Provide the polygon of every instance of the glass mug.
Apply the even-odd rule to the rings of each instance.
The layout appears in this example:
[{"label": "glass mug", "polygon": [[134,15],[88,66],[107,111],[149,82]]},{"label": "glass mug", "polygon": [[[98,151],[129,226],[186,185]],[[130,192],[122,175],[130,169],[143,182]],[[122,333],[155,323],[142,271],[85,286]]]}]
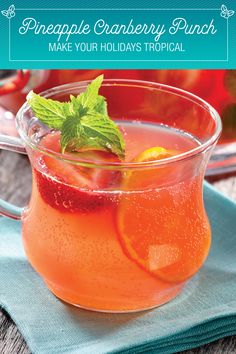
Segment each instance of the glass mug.
[{"label": "glass mug", "polygon": [[[23,245],[29,262],[44,280],[48,288],[59,298],[68,303],[87,309],[109,312],[124,312],[145,310],[164,304],[180,293],[184,285],[200,268],[208,255],[211,239],[210,225],[204,208],[202,192],[204,175],[211,152],[219,137],[221,130],[221,121],[217,112],[207,103],[193,94],[167,85],[133,80],[104,80],[100,92],[107,99],[110,118],[117,120],[126,139],[128,162],[122,162],[103,153],[102,158],[92,154],[68,153],[61,155],[58,142],[59,135],[40,123],[33,114],[26,102],[17,114],[17,128],[22,141],[12,137],[1,137],[1,147],[22,153],[27,152],[32,168],[33,180],[32,193],[29,205],[22,209],[1,200],[0,205],[0,214],[22,220]],[[57,87],[41,93],[44,97],[67,101],[70,94],[77,95],[85,90],[88,82],[80,82]],[[141,160],[135,158],[148,148],[162,145],[171,151],[178,150],[179,154],[160,160],[145,159]],[[97,185],[92,188],[81,186],[81,178],[93,183],[96,178]],[[116,102],[117,96],[122,104],[117,107]]]}]

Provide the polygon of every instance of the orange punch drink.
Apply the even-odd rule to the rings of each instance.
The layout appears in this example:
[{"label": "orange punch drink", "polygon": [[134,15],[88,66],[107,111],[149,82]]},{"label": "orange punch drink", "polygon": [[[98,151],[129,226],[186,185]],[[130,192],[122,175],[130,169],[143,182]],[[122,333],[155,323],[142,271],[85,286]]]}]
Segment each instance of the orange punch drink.
[{"label": "orange punch drink", "polygon": [[[202,194],[204,173],[211,151],[219,136],[220,130],[220,119],[216,111],[205,102],[189,93],[168,86],[132,80],[104,80],[100,79],[91,83],[84,82],[61,86],[46,92],[39,96],[32,93],[18,114],[18,128],[27,150],[32,165],[33,183],[31,200],[23,215],[23,241],[26,254],[31,264],[40,275],[49,289],[59,298],[71,304],[91,310],[114,312],[138,311],[162,305],[178,295],[188,280],[192,278],[203,264],[208,254],[211,242],[211,230],[204,207]],[[117,109],[116,96],[122,104]]]}]

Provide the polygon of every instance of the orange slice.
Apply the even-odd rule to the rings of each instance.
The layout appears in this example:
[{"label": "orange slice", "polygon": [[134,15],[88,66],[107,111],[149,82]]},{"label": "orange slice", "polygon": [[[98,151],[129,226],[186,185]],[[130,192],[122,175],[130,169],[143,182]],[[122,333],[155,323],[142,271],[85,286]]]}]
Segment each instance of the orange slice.
[{"label": "orange slice", "polygon": [[[168,173],[169,169],[168,167],[159,167],[158,169],[155,167],[148,167],[138,170],[126,172],[124,176],[124,184],[123,182],[124,189],[129,189],[127,190],[133,189],[150,188],[165,181]],[[173,156],[177,154],[177,152],[173,150],[167,150],[162,147],[152,147],[139,154],[132,162],[146,162],[165,159]]]},{"label": "orange slice", "polygon": [[159,160],[170,157],[174,155],[174,152],[173,152],[162,147],[152,147],[148,149],[147,149],[138,155],[134,160],[136,162],[145,162]]},{"label": "orange slice", "polygon": [[[208,254],[210,243],[210,229],[200,202],[201,194],[200,183],[187,181],[179,187],[177,183],[163,188],[158,186],[164,181],[168,182],[170,168],[175,175],[174,167],[165,167],[129,172],[124,177],[124,191],[120,200],[117,215],[117,227],[121,245],[126,255],[151,275],[167,282],[180,283],[191,277],[200,267]],[[142,162],[167,158],[177,154],[177,151],[172,151],[159,147],[154,147],[143,152],[134,159],[138,162]]]}]

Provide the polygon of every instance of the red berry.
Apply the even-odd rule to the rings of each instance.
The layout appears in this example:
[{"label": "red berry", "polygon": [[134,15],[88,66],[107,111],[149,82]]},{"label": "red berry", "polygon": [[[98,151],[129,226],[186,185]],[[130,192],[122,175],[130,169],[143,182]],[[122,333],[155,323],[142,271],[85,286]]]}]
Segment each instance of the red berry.
[{"label": "red berry", "polygon": [[[38,167],[35,171],[36,181],[39,192],[45,202],[54,208],[64,212],[89,212],[97,210],[112,203],[110,195],[108,191],[114,190],[121,183],[121,173],[120,171],[97,168],[83,167],[78,165],[74,165],[63,160],[48,156],[39,154],[36,158]],[[77,156],[80,159],[110,163],[119,161],[117,157],[111,153],[100,151],[87,151],[85,152],[73,153],[73,156]],[[60,152],[60,146],[59,142],[60,136],[58,132],[44,137],[41,142],[41,145],[55,152]],[[113,194],[112,200],[115,199]],[[66,157],[69,157],[69,152]]]},{"label": "red berry", "polygon": [[39,192],[44,201],[52,207],[63,212],[68,212],[72,213],[79,212],[87,212],[96,211],[101,208],[105,206],[109,203],[109,199],[105,193],[100,193],[97,191],[89,191],[83,190],[73,186],[68,185],[58,180],[39,171],[35,170],[36,180]]}]

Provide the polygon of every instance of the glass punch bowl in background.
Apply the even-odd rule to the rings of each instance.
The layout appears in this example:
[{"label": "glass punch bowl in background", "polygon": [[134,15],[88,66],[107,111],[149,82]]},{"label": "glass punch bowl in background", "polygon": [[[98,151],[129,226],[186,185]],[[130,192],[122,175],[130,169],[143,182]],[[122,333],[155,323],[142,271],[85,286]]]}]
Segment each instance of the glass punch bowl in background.
[{"label": "glass punch bowl in background", "polygon": [[[67,83],[88,80],[92,80],[103,72],[106,79],[137,79],[165,84],[177,87],[190,92],[202,98],[212,105],[219,113],[222,119],[223,127],[223,132],[220,141],[215,149],[207,169],[207,176],[219,175],[226,173],[236,172],[236,70],[0,70],[0,134],[17,136],[14,119],[16,113],[24,102],[27,94],[32,89],[38,93],[50,88]],[[174,114],[175,108],[175,102],[168,102],[166,108]],[[122,101],[117,96],[116,103],[119,106],[127,103]],[[132,105],[132,97],[127,97],[130,105]],[[133,100],[134,111],[137,96]],[[158,102],[153,102],[154,109]]]}]

